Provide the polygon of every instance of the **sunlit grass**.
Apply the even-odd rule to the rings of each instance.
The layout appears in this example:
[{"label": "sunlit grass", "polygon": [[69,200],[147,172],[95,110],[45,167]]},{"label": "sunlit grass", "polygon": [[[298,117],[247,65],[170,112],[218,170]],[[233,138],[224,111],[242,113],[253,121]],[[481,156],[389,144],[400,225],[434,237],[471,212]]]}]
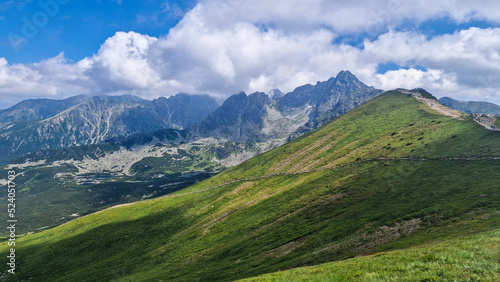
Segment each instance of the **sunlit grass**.
[{"label": "sunlit grass", "polygon": [[[159,281],[229,281],[302,266],[309,266],[427,244],[439,256],[445,256],[446,248],[431,243],[463,237],[500,228],[499,161],[492,158],[500,156],[500,133],[483,129],[471,120],[461,121],[433,114],[411,97],[388,93],[304,136],[268,153],[263,154],[225,172],[175,193],[167,198],[144,201],[130,206],[108,210],[76,220],[48,231],[24,237],[18,241],[19,266],[17,279],[36,277],[38,281]],[[378,273],[375,268],[357,267],[364,280],[420,275],[417,267],[434,261],[420,261],[428,255],[417,255],[417,262],[410,260],[413,250],[405,250],[408,260],[388,261],[389,265]],[[450,266],[452,278],[460,262],[466,264],[473,258],[489,257],[490,253],[479,253],[470,259],[470,253],[449,254],[455,263]],[[491,264],[484,264],[482,279],[492,277]],[[431,269],[422,279],[446,277]],[[470,245],[479,244],[483,237],[473,237]],[[436,269],[447,270],[447,264],[436,264]],[[361,266],[366,258],[356,258]],[[382,259],[387,255],[380,255],[372,259]]]},{"label": "sunlit grass", "polygon": [[500,264],[498,257],[500,250],[500,231],[496,230],[472,236],[396,251],[379,253],[364,257],[360,257],[338,262],[329,263],[270,274],[241,281],[370,281],[500,281]]}]

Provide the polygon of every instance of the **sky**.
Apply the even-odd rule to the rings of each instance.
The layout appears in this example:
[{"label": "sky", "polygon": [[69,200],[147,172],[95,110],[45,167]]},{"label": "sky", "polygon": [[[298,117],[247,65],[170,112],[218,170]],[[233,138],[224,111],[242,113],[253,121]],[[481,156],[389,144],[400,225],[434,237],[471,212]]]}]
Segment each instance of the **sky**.
[{"label": "sky", "polygon": [[481,100],[500,104],[500,6],[494,1],[432,0],[358,0],[346,1],[324,0],[200,0],[175,1],[155,0],[136,1],[125,0],[0,0],[0,108],[6,108],[24,99],[37,98],[60,99],[79,94],[133,94],[148,99],[180,93],[199,94],[204,93],[219,97],[227,97],[240,91],[249,93],[274,89],[288,92],[301,85],[326,80],[343,70],[349,70],[367,85],[386,90],[397,88],[424,88],[438,97],[446,96],[461,100]]}]

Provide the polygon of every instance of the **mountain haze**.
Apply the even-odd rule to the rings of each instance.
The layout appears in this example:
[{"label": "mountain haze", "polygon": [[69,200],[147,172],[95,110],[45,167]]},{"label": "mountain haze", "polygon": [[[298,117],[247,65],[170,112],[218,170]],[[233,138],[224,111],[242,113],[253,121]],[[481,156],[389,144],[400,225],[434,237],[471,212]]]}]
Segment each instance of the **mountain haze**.
[{"label": "mountain haze", "polygon": [[459,101],[448,97],[444,97],[439,99],[440,102],[446,106],[470,114],[491,114],[495,115],[500,116],[500,106],[492,103],[487,102],[473,101]]}]

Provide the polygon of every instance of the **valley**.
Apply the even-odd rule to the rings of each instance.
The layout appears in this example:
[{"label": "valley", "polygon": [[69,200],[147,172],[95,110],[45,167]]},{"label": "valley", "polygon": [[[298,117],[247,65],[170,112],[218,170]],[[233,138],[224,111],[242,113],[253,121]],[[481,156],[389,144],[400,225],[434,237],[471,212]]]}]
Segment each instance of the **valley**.
[{"label": "valley", "polygon": [[[312,85],[301,86],[287,94],[277,94],[278,89],[268,95],[259,92],[248,95],[242,92],[229,97],[219,108],[214,109],[215,100],[205,95],[189,96],[185,94],[149,101],[130,95],[112,97],[78,96],[60,101],[48,100],[23,102],[0,113],[7,125],[15,119],[34,124],[49,124],[53,129],[72,128],[67,132],[55,132],[42,135],[53,143],[40,150],[40,142],[33,140],[28,144],[38,144],[36,149],[10,161],[5,169],[15,170],[24,186],[17,196],[26,206],[17,230],[22,233],[35,232],[64,223],[78,215],[84,215],[116,205],[162,196],[186,187],[290,141],[378,95],[381,91],[365,85],[349,72],[344,71],[329,80]],[[71,135],[81,133],[88,137],[73,140],[73,145],[83,140],[85,145],[73,146],[63,143],[56,145],[61,135],[64,139]],[[136,128],[115,135],[113,129]],[[5,142],[18,133],[9,129]],[[54,120],[64,120],[65,126],[53,124]],[[172,127],[149,132],[140,132],[166,126]],[[46,213],[40,213],[40,206],[45,206]],[[43,118],[56,115],[40,121],[30,119]],[[100,127],[103,116],[107,121]],[[41,127],[36,132],[47,132]],[[117,112],[116,108],[127,109]],[[3,156],[14,157],[8,153]]]},{"label": "valley", "polygon": [[0,197],[4,232],[0,232],[0,282],[163,282],[298,281],[435,282],[439,281],[500,282],[500,5],[494,1],[304,1],[206,0],[172,1],[163,0],[129,1],[1,0],[0,4],[0,131]]},{"label": "valley", "polygon": [[[210,178],[163,197],[103,210],[71,221],[53,229],[19,238],[18,245],[20,280],[36,276],[39,281],[152,280],[169,280],[182,281],[205,280],[230,281],[293,268],[315,265],[328,275],[330,267],[320,265],[327,262],[350,263],[352,257],[372,255],[377,261],[391,257],[377,254],[411,247],[427,255],[427,247],[445,241],[462,240],[463,244],[489,245],[500,225],[498,210],[500,203],[498,166],[500,159],[500,133],[486,129],[475,122],[471,115],[456,119],[443,115],[411,96],[397,91],[390,91],[306,134],[270,151],[261,154]],[[457,272],[443,273],[430,269],[421,276],[445,279]],[[495,263],[489,259],[491,267],[481,268],[485,277],[494,277]],[[478,248],[470,250],[477,256],[491,257],[491,253],[478,253]],[[360,265],[371,258],[357,258],[352,261]],[[362,278],[367,267],[354,272]]]}]

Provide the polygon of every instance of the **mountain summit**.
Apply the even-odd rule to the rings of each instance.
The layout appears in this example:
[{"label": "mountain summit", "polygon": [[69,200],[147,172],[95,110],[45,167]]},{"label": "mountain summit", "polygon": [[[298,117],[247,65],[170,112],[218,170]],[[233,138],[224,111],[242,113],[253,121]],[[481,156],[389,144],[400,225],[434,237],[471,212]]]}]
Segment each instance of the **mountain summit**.
[{"label": "mountain summit", "polygon": [[287,140],[292,136],[297,136],[316,128],[328,121],[354,108],[379,95],[382,91],[366,85],[361,82],[350,71],[341,71],[337,76],[323,82],[317,82],[315,86],[308,84],[297,88],[293,91],[284,95],[278,90],[273,90],[271,96],[258,92],[248,95],[243,92],[233,95],[216,111],[211,114],[192,129],[195,135],[218,137],[233,141],[257,141],[261,142],[271,140]]}]

